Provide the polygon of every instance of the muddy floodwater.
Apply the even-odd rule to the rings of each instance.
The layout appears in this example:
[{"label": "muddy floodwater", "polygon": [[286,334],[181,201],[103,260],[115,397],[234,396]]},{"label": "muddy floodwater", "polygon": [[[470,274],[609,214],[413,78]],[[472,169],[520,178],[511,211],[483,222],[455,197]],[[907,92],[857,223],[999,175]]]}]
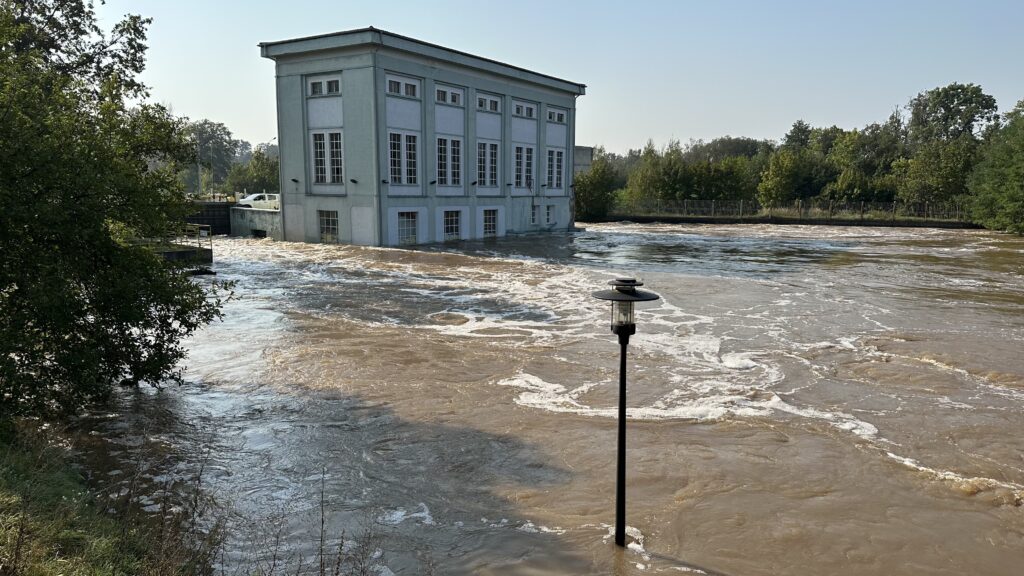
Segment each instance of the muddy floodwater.
[{"label": "muddy floodwater", "polygon": [[[96,421],[157,443],[177,460],[164,472],[186,475],[204,458],[204,487],[242,519],[276,518],[289,554],[314,556],[322,485],[329,532],[355,534],[369,522],[384,532],[379,573],[418,574],[427,555],[439,574],[717,573],[741,575],[1023,574],[1024,559],[1024,239],[985,232],[864,228],[596,224],[577,234],[400,250],[218,238],[213,243],[218,278],[238,281],[224,319],[191,339],[184,386],[125,397],[122,408]],[[627,518],[633,543],[624,553],[612,545],[618,353],[606,305],[589,297],[610,278],[636,275],[663,299],[642,307],[630,349]],[[247,523],[239,522],[227,561],[265,550],[242,542]]]}]

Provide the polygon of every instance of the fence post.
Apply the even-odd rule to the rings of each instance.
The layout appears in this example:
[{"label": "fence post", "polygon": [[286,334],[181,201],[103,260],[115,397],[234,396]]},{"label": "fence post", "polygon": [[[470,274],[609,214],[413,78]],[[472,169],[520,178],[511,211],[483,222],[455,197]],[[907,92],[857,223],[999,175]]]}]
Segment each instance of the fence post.
[{"label": "fence post", "polygon": [[742,221],[743,215],[743,201],[741,198],[739,205],[739,219],[741,219]]},{"label": "fence post", "polygon": [[715,216],[715,201],[716,200],[712,199],[711,204],[711,214],[710,214],[712,218]]},{"label": "fence post", "polygon": [[860,220],[863,221],[864,217],[864,201],[862,200],[860,204]]},{"label": "fence post", "polygon": [[894,223],[895,220],[896,214],[896,201],[894,200],[893,202],[891,219]]},{"label": "fence post", "polygon": [[689,216],[688,207],[688,203],[687,199],[684,198],[683,210],[683,214]]}]

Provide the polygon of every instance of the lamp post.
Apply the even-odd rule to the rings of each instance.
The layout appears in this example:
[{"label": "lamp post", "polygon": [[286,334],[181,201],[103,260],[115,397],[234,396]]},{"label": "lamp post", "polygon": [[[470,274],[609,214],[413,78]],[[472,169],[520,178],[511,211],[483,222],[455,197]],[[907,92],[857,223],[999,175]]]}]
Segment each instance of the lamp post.
[{"label": "lamp post", "polygon": [[627,349],[630,336],[636,332],[634,312],[634,302],[652,301],[660,299],[656,293],[636,289],[644,284],[632,278],[619,278],[609,282],[613,289],[594,292],[593,297],[611,302],[611,331],[618,335],[621,353],[620,358],[617,470],[615,544],[621,547],[625,547],[625,513],[626,437],[626,383]]}]

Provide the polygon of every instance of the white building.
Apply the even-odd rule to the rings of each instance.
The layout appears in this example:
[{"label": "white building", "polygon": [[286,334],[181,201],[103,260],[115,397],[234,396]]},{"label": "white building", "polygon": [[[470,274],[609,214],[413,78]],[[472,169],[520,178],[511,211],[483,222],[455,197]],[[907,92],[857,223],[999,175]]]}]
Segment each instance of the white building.
[{"label": "white building", "polygon": [[280,147],[283,239],[287,240],[382,245],[397,245],[566,230],[571,227],[575,109],[575,97],[584,94],[586,86],[372,28],[260,44],[262,56],[276,61],[278,134]]}]

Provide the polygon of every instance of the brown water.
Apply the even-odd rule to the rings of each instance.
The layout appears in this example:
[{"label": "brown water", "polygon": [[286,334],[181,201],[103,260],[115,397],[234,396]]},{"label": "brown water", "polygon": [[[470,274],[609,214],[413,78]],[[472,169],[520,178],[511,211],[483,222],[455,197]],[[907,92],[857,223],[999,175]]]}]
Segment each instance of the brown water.
[{"label": "brown water", "polygon": [[[319,496],[322,471],[330,529],[352,531],[369,521],[382,525],[388,536],[380,565],[402,575],[419,573],[417,557],[428,551],[442,574],[724,573],[729,574],[1022,574],[1024,565],[1024,239],[985,232],[812,227],[604,225],[567,237],[526,239],[411,251],[216,238],[215,261],[220,277],[238,280],[237,299],[228,305],[226,319],[193,339],[184,387],[125,398],[124,410],[101,422],[133,432],[175,455],[165,474],[187,476],[205,452],[207,487],[244,519],[278,514],[290,553],[311,556],[319,524]],[[663,299],[642,309],[630,348],[628,525],[638,541],[625,553],[612,546],[617,345],[607,328],[607,309],[588,295],[611,277],[636,274]],[[233,559],[247,555],[244,520],[236,525]]]}]

